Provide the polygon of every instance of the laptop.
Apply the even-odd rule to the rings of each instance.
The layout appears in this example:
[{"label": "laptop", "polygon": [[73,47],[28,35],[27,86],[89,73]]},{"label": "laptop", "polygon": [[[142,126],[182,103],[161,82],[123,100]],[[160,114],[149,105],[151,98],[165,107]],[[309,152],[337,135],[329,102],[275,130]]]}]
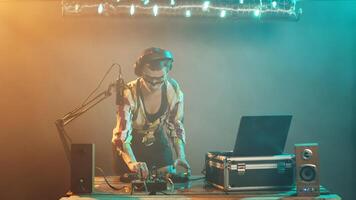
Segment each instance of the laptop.
[{"label": "laptop", "polygon": [[233,156],[269,156],[283,154],[284,149],[287,137],[291,122],[292,116],[290,115],[274,115],[270,116],[242,116],[241,118],[233,152]]}]

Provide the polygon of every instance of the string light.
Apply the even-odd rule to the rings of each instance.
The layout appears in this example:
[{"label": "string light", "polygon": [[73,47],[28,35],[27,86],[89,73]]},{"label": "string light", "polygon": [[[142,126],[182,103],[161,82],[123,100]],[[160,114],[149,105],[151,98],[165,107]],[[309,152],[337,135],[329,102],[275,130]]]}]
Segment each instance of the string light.
[{"label": "string light", "polygon": [[130,15],[133,16],[135,12],[135,8],[134,4],[131,4],[130,9]]},{"label": "string light", "polygon": [[221,18],[225,18],[226,14],[226,11],[225,10],[221,10],[220,15]]},{"label": "string light", "polygon": [[253,12],[255,17],[260,17],[261,13],[260,9],[255,9],[254,12]]},{"label": "string light", "polygon": [[102,14],[104,10],[104,8],[103,4],[99,4],[98,9],[97,10],[98,14]]},{"label": "string light", "polygon": [[210,1],[205,1],[203,4],[202,10],[205,11],[207,11],[209,7],[210,3]]},{"label": "string light", "polygon": [[156,1],[161,3],[152,5],[152,1],[146,0],[140,0],[141,4],[131,4],[132,1],[108,0],[103,3],[98,3],[98,1],[86,0],[62,0],[62,12],[63,16],[68,15],[93,15],[93,7],[99,15],[105,14],[105,16],[114,16],[118,15],[123,16],[143,15],[164,16],[178,16],[181,12],[181,16],[190,17],[192,16],[192,12],[194,12],[194,16],[219,17],[224,17],[240,19],[243,18],[267,18],[271,19],[275,18],[282,19],[299,19],[299,17],[302,13],[301,8],[296,8],[297,0],[268,0],[270,1],[260,0],[216,1],[203,1],[199,0],[181,1],[172,0]]},{"label": "string light", "polygon": [[78,12],[79,12],[80,6],[79,4],[75,4],[75,11]]},{"label": "string light", "polygon": [[187,17],[191,17],[191,11],[190,10],[186,10],[185,15]]},{"label": "string light", "polygon": [[154,5],[153,8],[153,15],[156,16],[158,15],[158,9],[159,9],[158,5]]}]

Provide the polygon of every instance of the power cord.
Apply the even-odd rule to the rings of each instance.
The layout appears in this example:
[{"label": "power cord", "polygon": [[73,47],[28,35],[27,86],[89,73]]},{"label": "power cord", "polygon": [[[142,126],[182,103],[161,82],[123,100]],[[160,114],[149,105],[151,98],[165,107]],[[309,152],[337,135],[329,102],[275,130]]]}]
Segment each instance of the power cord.
[{"label": "power cord", "polygon": [[110,72],[113,68],[114,66],[118,66],[121,71],[121,66],[119,64],[115,63],[114,62],[111,66],[106,72],[101,80],[97,86],[89,95],[83,102],[82,105],[84,105],[93,94],[98,90],[105,79],[106,77]]},{"label": "power cord", "polygon": [[114,185],[111,185],[107,179],[103,169],[99,167],[97,167],[95,168],[101,172],[106,183],[111,189],[119,191],[125,188],[126,187],[128,186],[123,186],[118,188],[113,186]]},{"label": "power cord", "polygon": [[203,177],[191,178],[189,178],[189,181],[196,181],[200,180],[205,179],[204,175]]}]

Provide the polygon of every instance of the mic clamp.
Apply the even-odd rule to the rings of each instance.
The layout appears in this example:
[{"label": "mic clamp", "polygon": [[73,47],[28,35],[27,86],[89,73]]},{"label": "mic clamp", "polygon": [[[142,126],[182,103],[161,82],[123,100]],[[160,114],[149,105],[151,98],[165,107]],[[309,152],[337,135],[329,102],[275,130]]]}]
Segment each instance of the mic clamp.
[{"label": "mic clamp", "polygon": [[124,91],[127,87],[127,85],[126,85],[124,80],[123,80],[121,71],[121,67],[119,67],[119,75],[117,79],[115,84],[116,94],[116,105],[123,105],[124,103]]}]

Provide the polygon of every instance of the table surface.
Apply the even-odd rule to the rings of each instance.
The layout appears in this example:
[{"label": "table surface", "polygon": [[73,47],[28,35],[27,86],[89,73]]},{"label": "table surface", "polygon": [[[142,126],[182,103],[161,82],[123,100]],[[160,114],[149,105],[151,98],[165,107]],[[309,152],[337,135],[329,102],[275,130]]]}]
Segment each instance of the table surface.
[{"label": "table surface", "polygon": [[62,200],[101,200],[124,199],[177,199],[181,200],[190,199],[227,199],[260,200],[264,199],[273,200],[277,199],[294,200],[320,199],[335,200],[339,200],[342,198],[336,194],[331,194],[323,187],[320,188],[321,194],[317,197],[297,197],[295,188],[285,191],[259,191],[261,190],[250,191],[226,192],[216,188],[206,183],[204,177],[194,176],[190,182],[178,184],[174,184],[174,188],[172,187],[162,193],[156,193],[156,195],[149,195],[149,193],[144,191],[134,191],[132,194],[131,184],[124,183],[120,182],[118,177],[112,176],[107,178],[108,182],[116,188],[122,188],[119,190],[114,190],[108,186],[103,177],[95,177],[94,184],[94,192],[91,194],[79,195],[81,196],[73,195],[59,199]]}]

